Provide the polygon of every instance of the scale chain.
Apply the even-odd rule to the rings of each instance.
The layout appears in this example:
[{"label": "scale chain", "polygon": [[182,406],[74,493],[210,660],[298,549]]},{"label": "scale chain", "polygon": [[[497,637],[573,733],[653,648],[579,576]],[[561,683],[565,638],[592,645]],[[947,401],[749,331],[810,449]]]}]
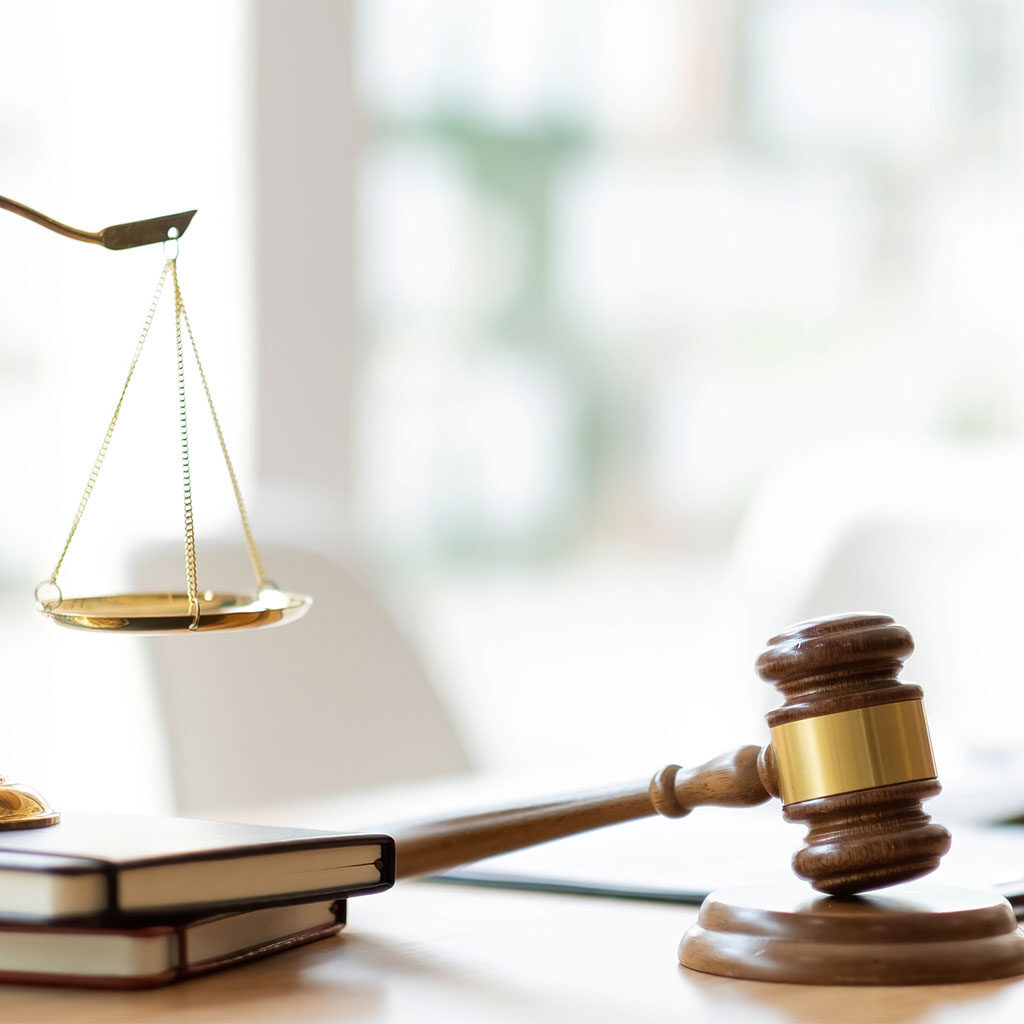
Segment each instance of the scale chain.
[{"label": "scale chain", "polygon": [[181,319],[184,323],[194,358],[232,488],[240,518],[248,553],[257,582],[258,589],[262,590],[274,586],[267,578],[254,538],[244,501],[215,406],[188,316],[181,294],[176,265],[173,271],[173,281],[176,299],[176,313],[180,308]]},{"label": "scale chain", "polygon": [[182,322],[183,303],[178,281],[176,258],[172,257],[168,262],[171,269],[174,288],[177,379],[181,452],[183,480],[186,572],[188,609],[191,620],[189,630],[197,630],[199,625],[199,607],[193,513],[191,491],[191,479],[188,437],[186,392],[183,355]]},{"label": "scale chain", "polygon": [[[183,478],[187,590],[190,630],[198,630],[200,614],[192,502],[185,377],[184,372],[184,335],[187,334],[230,480],[246,542],[247,549],[259,590],[276,589],[276,585],[267,579],[254,538],[239,485],[184,303],[178,277],[176,253],[166,260],[159,278],[119,397],[77,508],[70,530],[54,569],[49,578],[36,588],[37,598],[46,607],[60,605],[62,598],[57,579],[94,488],[118,421],[128,387],[132,379],[155,316],[168,274],[171,275],[174,290],[178,404]],[[56,601],[40,599],[40,589],[48,584],[57,590]]]},{"label": "scale chain", "polygon": [[75,535],[95,485],[107,453],[121,410],[127,390],[133,376],[151,327],[171,264],[169,260],[163,268],[156,287],[123,385],[113,413],[81,497],[70,529],[54,569],[46,582],[57,588],[57,579],[72,540]]}]

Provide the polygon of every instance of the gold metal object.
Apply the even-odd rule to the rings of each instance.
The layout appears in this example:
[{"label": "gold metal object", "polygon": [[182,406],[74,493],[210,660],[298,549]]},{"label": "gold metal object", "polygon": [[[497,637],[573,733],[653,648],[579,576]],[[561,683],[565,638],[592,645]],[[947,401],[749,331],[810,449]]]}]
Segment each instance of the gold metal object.
[{"label": "gold metal object", "polygon": [[937,777],[922,701],[914,700],[859,709],[795,721],[771,728],[772,744],[777,755],[780,795],[784,805],[869,788]]},{"label": "gold metal object", "polygon": [[[72,524],[55,566],[46,582],[55,587],[57,579],[72,540],[76,532],[96,482],[112,438],[122,407],[128,387],[132,379],[156,312],[170,265],[169,260],[162,271],[145,318],[141,333],[137,341],[129,369],[104,437],[102,441],[74,516]],[[45,607],[51,602],[40,600],[40,604]],[[40,588],[45,584],[41,584],[36,589],[38,600]]]},{"label": "gold metal object", "polygon": [[130,632],[138,635],[262,628],[282,624],[302,616],[309,608],[312,600],[307,596],[266,589],[256,596],[206,591],[198,595],[195,601],[186,593],[135,593],[63,600],[57,605],[42,610],[56,623],[65,627],[102,632]]},{"label": "gold metal object", "polygon": [[46,827],[57,823],[61,817],[47,802],[43,797],[30,788],[16,784],[10,784],[0,777],[0,830],[10,830]]},{"label": "gold metal object", "polygon": [[182,369],[182,343],[181,326],[185,327],[192,352],[235,498],[250,561],[260,590],[277,589],[267,578],[255,541],[244,502],[213,399],[182,297],[177,271],[176,260],[168,260],[172,272],[175,300],[176,334],[178,357],[178,376],[183,468],[186,484],[186,551],[190,600],[194,599],[196,592],[194,535],[191,530],[190,480],[184,385]]},{"label": "gold metal object", "polygon": [[[0,208],[19,215],[68,238],[94,244],[98,244],[113,250],[127,249],[164,241],[171,237],[181,238],[197,211],[193,210],[145,220],[109,226],[96,232],[90,232],[67,225],[13,200],[0,196]],[[170,235],[172,228],[175,234]]]},{"label": "gold metal object", "polygon": [[[283,592],[267,578],[252,533],[246,509],[184,303],[177,268],[177,238],[172,253],[166,261],[159,278],[119,396],[79,502],[71,526],[53,571],[36,589],[37,608],[59,625],[74,629],[161,634],[177,632],[200,632],[271,626],[300,617],[309,609],[311,598]],[[176,352],[176,378],[183,486],[186,586],[185,593],[128,594],[64,599],[57,578],[93,491],[101,469],[168,277],[173,284]],[[196,364],[234,494],[258,591],[254,596],[199,590],[192,502],[184,358],[186,336]]]},{"label": "gold metal object", "polygon": [[[185,307],[177,272],[178,243],[195,214],[195,210],[147,220],[114,225],[93,233],[72,227],[0,195],[0,210],[7,210],[66,237],[116,250],[163,242],[166,259],[121,391],[62,549],[50,577],[35,588],[38,608],[55,622],[66,627],[96,631],[124,631],[155,634],[267,627],[301,617],[312,603],[310,597],[282,592],[266,578]],[[184,494],[187,594],[128,594],[64,600],[57,579],[97,480],[127,392],[151,326],[169,273],[174,287],[178,396]],[[258,589],[256,596],[199,591],[192,512],[184,363],[183,326],[193,354],[235,496]],[[60,817],[39,794],[24,786],[6,784],[0,777],[0,830],[37,828],[56,824]]]}]

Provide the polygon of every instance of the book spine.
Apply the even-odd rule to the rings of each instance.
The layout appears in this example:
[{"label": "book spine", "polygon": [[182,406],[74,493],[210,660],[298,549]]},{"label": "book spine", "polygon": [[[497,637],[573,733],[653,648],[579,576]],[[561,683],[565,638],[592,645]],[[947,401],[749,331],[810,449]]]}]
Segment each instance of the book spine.
[{"label": "book spine", "polygon": [[343,926],[340,922],[311,928],[280,939],[235,952],[229,955],[195,963],[180,963],[174,980],[180,980],[209,973],[259,959],[325,938],[339,934]]}]

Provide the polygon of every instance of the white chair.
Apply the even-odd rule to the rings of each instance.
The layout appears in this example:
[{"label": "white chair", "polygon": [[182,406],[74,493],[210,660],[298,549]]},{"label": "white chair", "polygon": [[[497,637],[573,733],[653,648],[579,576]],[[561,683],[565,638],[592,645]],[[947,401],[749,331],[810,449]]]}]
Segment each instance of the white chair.
[{"label": "white chair", "polygon": [[1018,445],[855,443],[822,448],[779,468],[753,504],[743,530],[734,565],[755,646],[783,626],[804,618],[865,609],[891,614],[911,630],[917,647],[902,676],[925,686],[933,739],[950,766],[960,757],[973,764],[1019,747],[1019,720],[1024,711],[1016,670],[1021,616],[1020,580],[1024,577],[1024,451]]},{"label": "white chair", "polygon": [[[149,639],[148,644],[167,740],[176,812],[195,815],[308,798],[376,784],[465,772],[470,766],[463,745],[416,654],[372,589],[336,560],[294,544],[260,544],[266,571],[285,589],[313,595],[315,603],[302,620],[272,629]],[[198,557],[199,587],[246,593],[253,590],[252,576],[241,541],[200,543]],[[168,546],[134,556],[132,574],[139,590],[182,589],[183,552]]]}]

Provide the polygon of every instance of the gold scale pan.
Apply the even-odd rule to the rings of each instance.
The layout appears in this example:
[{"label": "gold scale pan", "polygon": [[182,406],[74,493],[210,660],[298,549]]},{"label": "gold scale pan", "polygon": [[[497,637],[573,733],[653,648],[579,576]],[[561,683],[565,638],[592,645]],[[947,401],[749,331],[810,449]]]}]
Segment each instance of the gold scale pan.
[{"label": "gold scale pan", "polygon": [[[66,237],[116,250],[163,242],[175,247],[164,267],[128,376],[76,513],[71,530],[53,573],[35,589],[38,609],[60,626],[101,633],[170,634],[261,628],[285,623],[301,617],[312,603],[309,596],[282,591],[265,576],[199,356],[181,296],[177,273],[177,242],[190,224],[196,210],[155,218],[110,226],[94,232],[73,228],[11,199],[0,196],[0,209],[10,211]],[[173,282],[178,353],[178,379],[185,495],[187,590],[164,593],[130,593],[92,597],[64,598],[56,579],[98,474],[166,278]],[[256,594],[242,594],[198,589],[192,521],[182,358],[183,326],[195,358],[237,502],[246,542],[258,585]]]}]

